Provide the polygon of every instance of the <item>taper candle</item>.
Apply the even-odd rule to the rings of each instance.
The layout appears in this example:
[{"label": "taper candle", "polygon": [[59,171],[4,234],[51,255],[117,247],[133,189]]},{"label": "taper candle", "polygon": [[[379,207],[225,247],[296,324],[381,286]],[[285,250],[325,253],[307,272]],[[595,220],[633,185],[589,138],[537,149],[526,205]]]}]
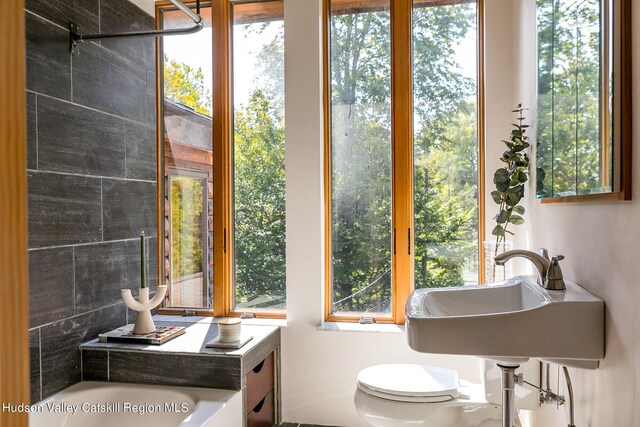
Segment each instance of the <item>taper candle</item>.
[{"label": "taper candle", "polygon": [[141,283],[140,287],[142,288],[146,288],[147,286],[146,262],[146,250],[144,236],[144,230],[142,230],[140,235],[141,249]]}]

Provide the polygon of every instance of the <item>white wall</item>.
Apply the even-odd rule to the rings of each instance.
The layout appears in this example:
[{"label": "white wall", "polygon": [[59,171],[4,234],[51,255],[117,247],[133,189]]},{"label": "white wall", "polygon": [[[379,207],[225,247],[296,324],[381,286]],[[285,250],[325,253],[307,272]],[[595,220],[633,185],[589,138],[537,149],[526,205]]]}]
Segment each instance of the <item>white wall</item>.
[{"label": "white wall", "polygon": [[[627,427],[640,425],[640,314],[638,310],[640,299],[640,203],[638,191],[640,187],[640,156],[636,154],[633,162],[634,174],[633,185],[635,189],[632,201],[628,202],[543,205],[536,201],[532,202],[532,247],[547,246],[551,252],[564,254],[563,269],[566,277],[575,281],[605,301],[607,309],[606,320],[606,355],[597,371],[570,370],[576,401],[576,426]],[[514,17],[521,25],[524,35],[520,38],[518,66],[521,70],[518,93],[525,99],[535,99],[535,0],[518,0]],[[568,425],[568,407],[546,406],[530,415],[534,426],[559,427]],[[633,30],[634,121],[640,124],[640,63],[640,33]],[[640,136],[640,126],[634,126],[632,143],[636,145]],[[640,8],[633,7],[633,22],[640,23]]]},{"label": "white wall", "polygon": [[[288,327],[283,330],[282,359],[283,411],[284,421],[349,426],[364,425],[357,415],[353,403],[356,375],[362,369],[373,364],[399,362],[422,363],[458,369],[461,376],[473,381],[479,381],[479,361],[472,357],[426,355],[411,351],[401,333],[332,332],[315,330],[323,319],[323,190],[322,186],[323,134],[321,52],[321,0],[285,0],[286,147],[287,237],[287,295]],[[512,0],[487,0],[487,40],[491,48],[487,52],[487,97],[488,141],[501,141],[510,129],[514,82],[511,57],[513,50],[511,20]],[[495,159],[497,147],[493,146],[488,150],[488,158]]]}]

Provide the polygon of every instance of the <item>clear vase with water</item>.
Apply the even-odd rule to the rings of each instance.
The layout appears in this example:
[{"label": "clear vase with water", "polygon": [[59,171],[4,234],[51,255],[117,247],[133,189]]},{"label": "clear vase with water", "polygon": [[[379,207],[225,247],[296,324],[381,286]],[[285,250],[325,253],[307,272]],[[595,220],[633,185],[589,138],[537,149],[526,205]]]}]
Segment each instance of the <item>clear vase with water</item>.
[{"label": "clear vase with water", "polygon": [[498,243],[494,241],[483,241],[485,260],[485,283],[493,283],[505,280],[509,278],[513,277],[513,268],[510,261],[503,265],[496,265],[494,259],[496,255],[509,251],[513,249],[513,242],[509,241],[505,241]]}]

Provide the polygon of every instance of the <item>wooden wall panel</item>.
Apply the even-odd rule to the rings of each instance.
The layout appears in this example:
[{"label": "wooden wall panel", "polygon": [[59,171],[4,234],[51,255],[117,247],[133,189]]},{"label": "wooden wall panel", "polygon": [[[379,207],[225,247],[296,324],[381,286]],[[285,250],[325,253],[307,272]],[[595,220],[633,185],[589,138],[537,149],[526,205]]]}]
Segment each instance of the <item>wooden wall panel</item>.
[{"label": "wooden wall panel", "polygon": [[[25,51],[24,4],[23,0],[4,1],[0,17],[0,111],[0,226],[2,230],[0,234],[0,403],[29,403],[28,294],[27,227],[26,200],[26,126],[25,77]],[[0,412],[0,427],[27,426],[26,413]]]}]

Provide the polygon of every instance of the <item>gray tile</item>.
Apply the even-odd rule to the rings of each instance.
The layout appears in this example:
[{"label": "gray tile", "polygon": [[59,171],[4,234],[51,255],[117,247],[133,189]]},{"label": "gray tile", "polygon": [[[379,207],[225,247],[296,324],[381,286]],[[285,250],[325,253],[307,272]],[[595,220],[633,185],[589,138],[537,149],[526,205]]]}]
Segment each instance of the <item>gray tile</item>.
[{"label": "gray tile", "polygon": [[98,334],[114,329],[125,324],[125,312],[123,303],[118,305],[56,322],[41,328],[42,380],[42,393],[45,398],[81,380],[81,357],[79,345],[83,342],[96,338]]},{"label": "gray tile", "polygon": [[103,176],[124,177],[125,173],[125,123],[123,119],[68,103],[45,97],[40,97],[38,101],[38,165],[40,171],[54,171]]},{"label": "gray tile", "polygon": [[103,179],[103,186],[104,241],[133,238],[139,235],[142,229],[148,237],[154,237],[156,233],[156,183],[133,181],[126,181]]},{"label": "gray tile", "polygon": [[37,97],[34,93],[27,92],[26,96],[27,104],[27,169],[37,169],[37,130],[36,125],[37,121],[36,117]]},{"label": "gray tile", "polygon": [[148,276],[149,286],[153,288],[158,285],[158,259],[157,238],[148,238],[147,243],[148,251],[147,249],[148,259]]},{"label": "gray tile", "polygon": [[93,43],[85,43],[82,47],[81,54],[73,57],[73,102],[143,123],[146,123],[146,72],[144,68],[125,58],[111,51]]},{"label": "gray tile", "polygon": [[65,28],[68,27],[69,22],[75,22],[80,28],[83,34],[95,33],[99,31],[98,18],[98,0],[26,0],[25,5],[26,10],[34,13]]},{"label": "gray tile", "polygon": [[63,99],[69,100],[71,95],[71,56],[69,52],[69,41],[68,32],[31,14],[26,13],[26,55],[27,77],[27,89]]},{"label": "gray tile", "polygon": [[157,109],[156,102],[156,73],[150,70],[147,70],[146,75],[146,97],[147,107],[146,111],[147,117],[147,124],[155,128],[157,119],[156,118]]},{"label": "gray tile", "polygon": [[100,200],[101,194],[100,179],[35,172],[29,172],[28,177],[28,211],[29,233],[29,247],[33,248],[95,242],[100,241],[102,236]]},{"label": "gray tile", "polygon": [[41,400],[40,373],[40,329],[34,329],[29,331],[30,368],[30,396],[32,404]]},{"label": "gray tile", "polygon": [[75,248],[75,293],[76,313],[82,313],[111,305],[121,301],[121,289],[127,288],[134,290],[140,287],[140,245],[137,240],[121,242],[112,242],[93,245],[80,246]]},{"label": "gray tile", "polygon": [[241,390],[240,373],[240,358],[214,358],[206,356],[192,356],[188,357],[178,354],[167,354],[111,351],[109,357],[110,381],[152,384],[203,387],[236,390]]},{"label": "gray tile", "polygon": [[73,247],[29,251],[29,287],[30,327],[34,327],[73,316],[74,311],[73,258]]},{"label": "gray tile", "polygon": [[127,120],[126,125],[126,178],[156,181],[156,133],[155,128]]},{"label": "gray tile", "polygon": [[[147,30],[155,29],[155,23],[153,18],[128,0],[110,0],[100,2],[100,15],[101,31],[105,33],[114,33]],[[146,37],[141,38],[116,39],[108,40],[102,40],[101,45],[118,53],[134,61],[139,63],[147,69],[153,69],[155,66],[155,47],[154,38]]]},{"label": "gray tile", "polygon": [[98,351],[82,350],[82,381],[108,381],[108,351]]}]

